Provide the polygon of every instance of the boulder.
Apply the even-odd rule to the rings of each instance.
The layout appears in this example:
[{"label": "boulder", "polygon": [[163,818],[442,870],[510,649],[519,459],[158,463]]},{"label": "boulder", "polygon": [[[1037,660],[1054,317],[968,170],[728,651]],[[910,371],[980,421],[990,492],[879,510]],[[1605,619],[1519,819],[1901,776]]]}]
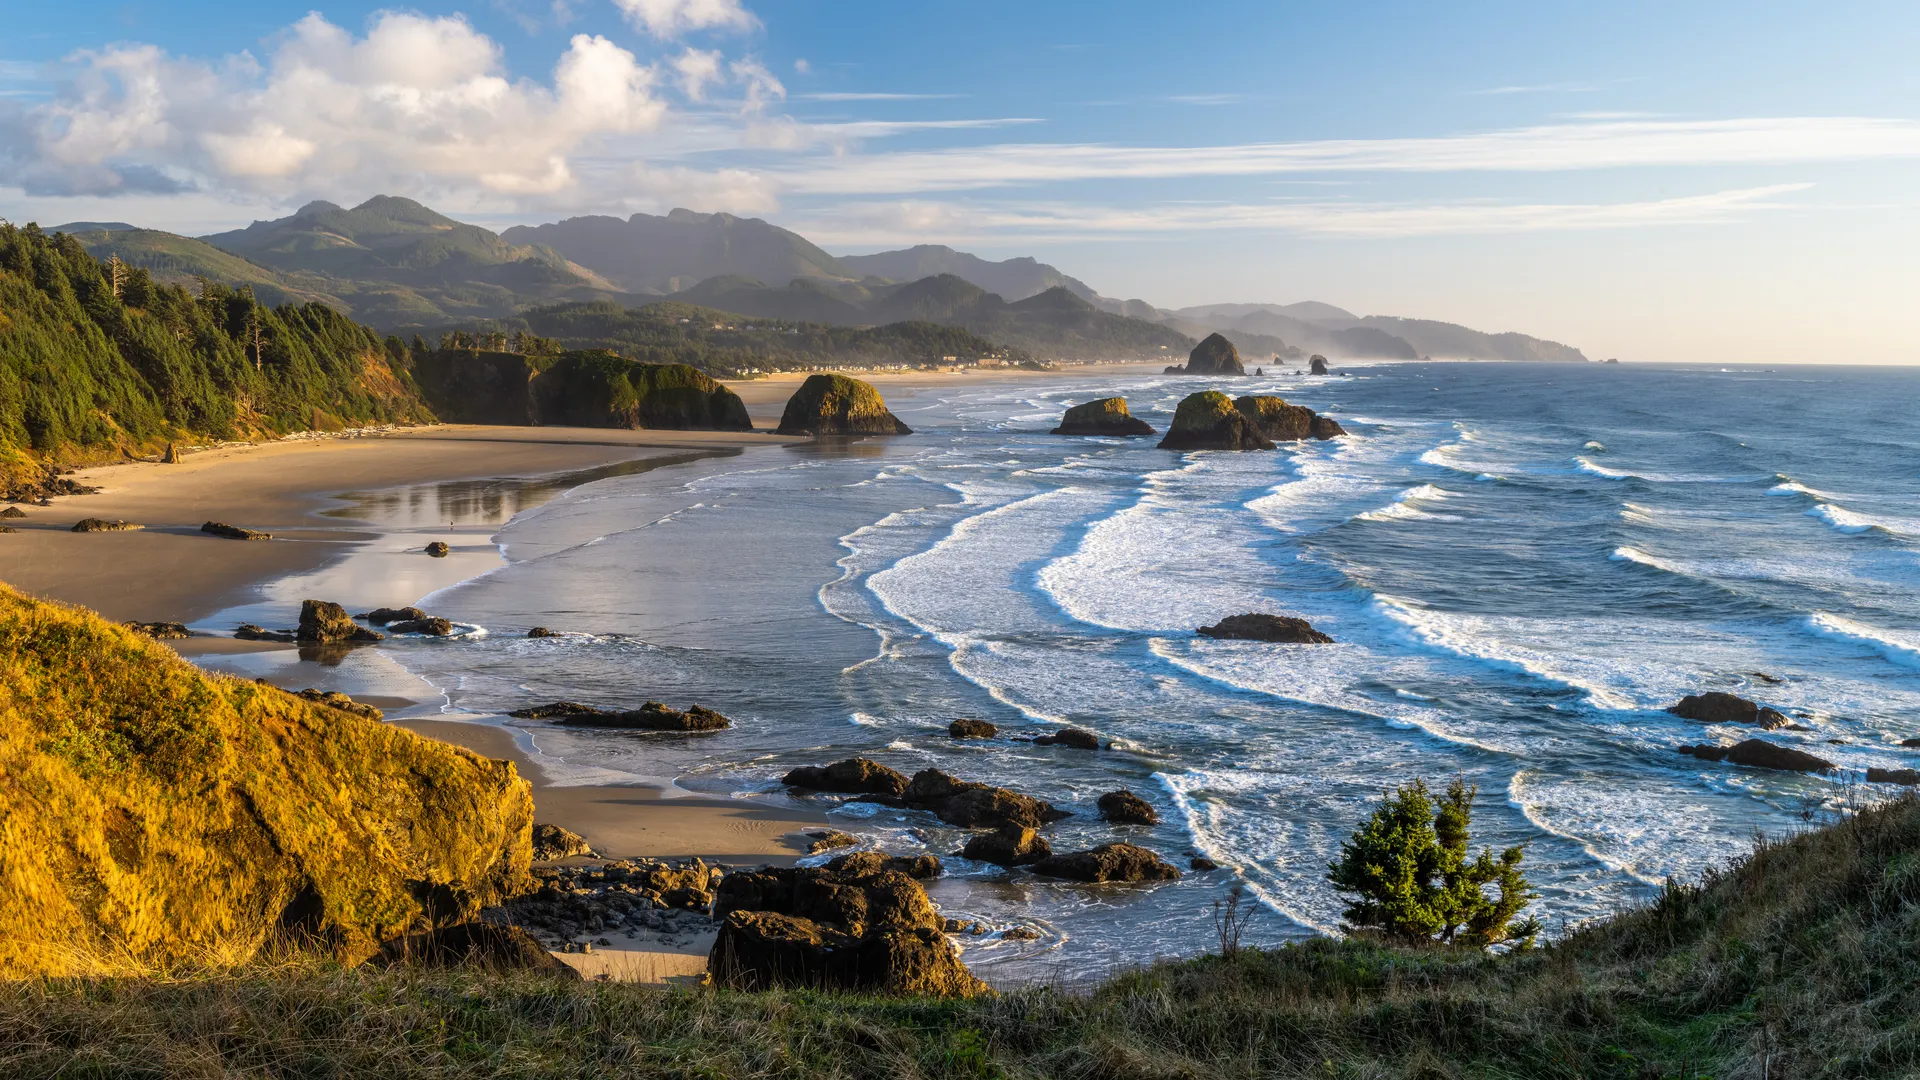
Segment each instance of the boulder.
[{"label": "boulder", "polygon": [[888,411],[879,392],[867,382],[836,374],[816,374],[809,377],[788,402],[776,433],[782,435],[911,435],[911,430]]},{"label": "boulder", "polygon": [[1892,770],[1870,767],[1867,771],[1866,780],[1872,783],[1885,783],[1908,786],[1920,785],[1920,772],[1912,769],[1902,769]]},{"label": "boulder", "polygon": [[388,608],[382,607],[354,617],[376,625],[382,626],[395,622],[424,620],[430,617],[426,612],[416,607]]},{"label": "boulder", "polygon": [[175,622],[143,622],[131,621],[124,624],[130,629],[156,639],[180,639],[195,636],[185,625]]},{"label": "boulder", "polygon": [[443,541],[436,541],[428,544],[424,550],[431,557],[439,558],[448,556],[451,550],[449,544]]},{"label": "boulder", "polygon": [[270,540],[274,538],[271,533],[247,529],[218,522],[208,521],[201,526],[201,532],[219,537],[237,540]]},{"label": "boulder", "polygon": [[383,635],[356,625],[344,608],[335,603],[310,599],[303,602],[299,626],[296,636],[299,642],[314,644],[345,642],[374,642],[382,640]]},{"label": "boulder", "polygon": [[0,526],[0,533],[11,534],[17,533],[19,530],[11,526]]},{"label": "boulder", "polygon": [[958,739],[981,738],[993,738],[997,736],[997,727],[989,722],[976,719],[958,719],[949,724],[948,731],[951,738]]},{"label": "boulder", "polygon": [[1204,391],[1190,395],[1181,401],[1166,435],[1158,445],[1162,449],[1185,450],[1235,450],[1274,449],[1274,444],[1259,432],[1253,422],[1237,409],[1226,395],[1215,391]]},{"label": "boulder", "polygon": [[131,531],[143,529],[143,525],[133,523],[122,520],[106,520],[98,518],[86,518],[76,523],[70,531],[77,533]]},{"label": "boulder", "polygon": [[548,951],[521,927],[475,921],[457,924],[392,939],[382,944],[378,953],[368,961],[371,965],[383,967],[400,966],[430,968],[475,968],[492,971],[529,971],[577,981],[583,976]]},{"label": "boulder", "polygon": [[1235,346],[1222,334],[1215,332],[1204,339],[1193,349],[1185,366],[1185,372],[1189,374],[1228,375],[1245,375],[1246,371]]},{"label": "boulder", "polygon": [[1311,356],[1309,360],[1310,368],[1309,375],[1325,376],[1330,374],[1327,365],[1327,360],[1324,356],[1316,354]]},{"label": "boulder", "polygon": [[720,730],[731,726],[730,720],[723,715],[695,704],[684,711],[673,709],[661,703],[649,701],[639,709],[621,712],[591,710],[560,713],[542,717],[567,726],[689,732],[700,732]]},{"label": "boulder", "polygon": [[561,826],[549,823],[534,823],[532,831],[532,859],[537,862],[549,862],[574,856],[598,857],[589,842],[582,836]]},{"label": "boulder", "polygon": [[1125,397],[1109,397],[1074,406],[1066,410],[1060,425],[1053,430],[1051,434],[1066,435],[1126,436],[1149,435],[1154,433],[1150,425],[1130,414]]},{"label": "boulder", "polygon": [[943,865],[938,857],[930,855],[906,856],[890,856],[877,852],[858,852],[837,856],[826,865],[828,870],[847,873],[871,874],[883,871],[897,871],[917,880],[928,880],[939,876],[943,871]]},{"label": "boulder", "polygon": [[1005,866],[1027,865],[1052,855],[1049,842],[1032,827],[1009,823],[989,833],[976,834],[969,839],[960,854],[962,858]]},{"label": "boulder", "polygon": [[1708,692],[1701,694],[1687,696],[1665,711],[1682,718],[1710,724],[1732,724],[1755,725],[1768,730],[1790,727],[1792,722],[1780,712],[1732,694],[1721,692]]},{"label": "boulder", "polygon": [[1836,766],[1831,762],[1810,753],[1758,739],[1748,739],[1732,746],[1704,745],[1680,746],[1679,752],[1711,761],[1723,761],[1748,767],[1787,771],[1819,773],[1832,771]]},{"label": "boulder", "polygon": [[562,701],[527,707],[509,712],[510,718],[544,720],[586,715],[609,715],[609,711],[575,702]]},{"label": "boulder", "polygon": [[296,632],[279,630],[269,631],[255,624],[243,623],[238,626],[234,633],[234,639],[291,643],[297,640]]},{"label": "boulder", "polygon": [[1096,735],[1083,729],[1068,727],[1033,739],[1034,745],[1049,746],[1057,745],[1086,750],[1099,750],[1101,741]]},{"label": "boulder", "polygon": [[1904,739],[1900,745],[1906,748],[1920,748],[1920,737]]},{"label": "boulder", "polygon": [[1033,865],[1036,874],[1091,883],[1175,880],[1181,876],[1180,871],[1149,850],[1128,843],[1110,843],[1090,850],[1049,856]]},{"label": "boulder", "polygon": [[897,870],[873,869],[870,860],[848,855],[842,868],[772,868],[726,875],[717,888],[713,912],[722,922],[707,965],[714,984],[744,991],[789,987],[917,996],[972,996],[987,992],[987,987],[967,970],[944,933],[944,924],[918,881]]},{"label": "boulder", "polygon": [[180,455],[174,442],[169,442],[166,447],[161,459],[161,463],[166,464],[178,464],[180,460]]},{"label": "boulder", "polygon": [[1224,618],[1216,625],[1197,629],[1199,635],[1225,640],[1249,640],[1269,642],[1302,644],[1334,642],[1331,637],[1315,629],[1304,619],[1260,613],[1249,613]]},{"label": "boulder", "polygon": [[1248,395],[1235,399],[1234,406],[1253,423],[1261,435],[1276,442],[1300,440],[1310,438],[1324,440],[1347,433],[1333,418],[1318,415],[1307,407],[1289,404],[1279,397],[1270,395]]},{"label": "boulder", "polygon": [[530,639],[551,638],[557,638],[565,635],[544,627],[536,626],[527,631],[525,636]]},{"label": "boulder", "polygon": [[391,634],[418,634],[426,636],[443,637],[451,635],[454,631],[454,624],[448,619],[437,617],[404,620],[390,623],[387,628]]},{"label": "boulder", "polygon": [[818,854],[835,849],[854,846],[859,843],[858,838],[843,831],[831,829],[809,831],[805,835],[811,839],[808,849],[808,854]]},{"label": "boulder", "polygon": [[976,782],[961,781],[937,769],[927,769],[916,773],[896,800],[881,800],[931,812],[949,824],[965,828],[990,828],[1013,824],[1036,828],[1044,824],[1070,815],[1037,798]]},{"label": "boulder", "polygon": [[8,506],[4,510],[0,510],[0,519],[20,519],[24,518],[28,515],[17,506]]},{"label": "boulder", "polygon": [[1219,869],[1218,863],[1208,857],[1196,855],[1190,859],[1190,869],[1199,872],[1209,872]]},{"label": "boulder", "polygon": [[781,781],[789,786],[821,791],[898,796],[908,788],[908,778],[897,771],[869,759],[852,758],[824,766],[802,766],[788,772]]},{"label": "boulder", "polygon": [[372,720],[384,720],[384,712],[377,707],[355,701],[348,695],[339,691],[325,691],[315,688],[308,688],[295,692],[295,696],[314,703]]},{"label": "boulder", "polygon": [[1129,791],[1122,789],[1103,794],[1098,800],[1097,804],[1104,820],[1118,824],[1147,825],[1158,825],[1159,817],[1154,807],[1145,800]]}]

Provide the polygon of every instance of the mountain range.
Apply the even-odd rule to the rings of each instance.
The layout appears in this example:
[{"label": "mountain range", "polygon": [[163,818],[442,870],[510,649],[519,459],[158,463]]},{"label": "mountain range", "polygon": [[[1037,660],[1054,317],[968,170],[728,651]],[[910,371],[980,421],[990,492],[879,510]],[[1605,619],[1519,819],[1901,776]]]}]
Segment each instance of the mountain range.
[{"label": "mountain range", "polygon": [[1583,361],[1577,348],[1516,333],[1488,333],[1442,321],[1359,315],[1327,303],[1213,304],[1175,309],[1101,296],[1084,282],[1031,257],[993,261],[937,244],[863,255],[833,255],[796,233],[760,219],[676,209],[665,215],[589,216],[495,232],[447,217],[408,199],[380,195],[350,209],[317,200],[282,218],[196,239],[111,221],[61,225],[97,257],[146,268],[160,280],[187,284],[198,278],[251,287],[266,302],[325,302],[372,326],[395,331],[449,328],[514,317],[534,307],[607,301],[631,307],[668,299],[760,318],[851,327],[920,320],[958,327],[1041,359],[1148,358],[1184,350],[1210,333],[1223,333],[1249,358],[1454,358]]}]

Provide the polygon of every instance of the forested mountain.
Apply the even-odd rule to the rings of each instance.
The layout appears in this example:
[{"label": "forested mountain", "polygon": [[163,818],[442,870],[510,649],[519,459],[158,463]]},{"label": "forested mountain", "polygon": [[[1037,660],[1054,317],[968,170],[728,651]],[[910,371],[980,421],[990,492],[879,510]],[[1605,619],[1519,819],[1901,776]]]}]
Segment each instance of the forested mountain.
[{"label": "forested mountain", "polygon": [[959,326],[984,338],[1043,359],[1158,359],[1177,353],[1181,359],[1195,344],[1192,338],[1166,326],[1105,312],[1061,286],[1012,303],[956,276],[944,274],[902,284],[838,283],[797,280],[781,288],[738,277],[712,279],[672,298],[754,317],[841,323],[881,324],[908,320]]},{"label": "forested mountain", "polygon": [[676,208],[664,217],[637,213],[626,219],[602,216],[581,217],[533,227],[519,226],[507,229],[501,239],[510,244],[535,245],[551,250],[631,293],[665,294],[682,291],[710,277],[735,274],[784,285],[796,278],[846,279],[860,276],[840,266],[831,255],[795,233],[760,220],[720,213],[704,214]]},{"label": "forested mountain", "polygon": [[906,249],[859,256],[838,256],[839,265],[861,276],[870,276],[900,282],[915,281],[938,275],[952,275],[1011,301],[1021,300],[1056,287],[1063,287],[1083,299],[1093,301],[1098,295],[1086,284],[1032,258],[1023,257],[994,262],[941,245],[920,245]]},{"label": "forested mountain", "polygon": [[257,299],[270,305],[321,301],[348,313],[352,306],[308,280],[305,286],[293,283],[287,275],[197,239],[115,223],[78,222],[60,226],[48,231],[71,233],[95,257],[102,260],[117,258],[130,266],[147,270],[155,281],[184,286],[197,291],[199,280],[204,279],[235,287],[251,286]]},{"label": "forested mountain", "polygon": [[153,451],[169,440],[245,438],[377,422],[422,420],[429,417],[410,380],[376,334],[322,303],[265,307],[249,292],[211,283],[196,293],[156,281],[148,269],[103,263],[90,255],[72,235],[48,235],[37,227],[0,224],[0,472],[17,473],[39,461],[81,460]]},{"label": "forested mountain", "polygon": [[211,245],[278,272],[282,288],[329,295],[359,319],[391,330],[452,319],[506,316],[529,304],[617,295],[621,289],[548,249],[513,244],[481,227],[461,223],[407,199],[379,195],[349,210],[324,201],[311,202],[287,218],[255,222],[247,228],[201,238]]},{"label": "forested mountain", "polygon": [[949,357],[970,362],[986,356],[1025,358],[960,327],[912,321],[873,326],[828,325],[784,318],[758,319],[672,300],[633,308],[607,301],[533,308],[515,318],[484,323],[475,330],[452,330],[438,339],[441,346],[503,350],[516,334],[532,334],[564,349],[607,349],[647,364],[684,364],[706,373],[724,377],[759,371],[799,369],[823,366],[935,365]]}]

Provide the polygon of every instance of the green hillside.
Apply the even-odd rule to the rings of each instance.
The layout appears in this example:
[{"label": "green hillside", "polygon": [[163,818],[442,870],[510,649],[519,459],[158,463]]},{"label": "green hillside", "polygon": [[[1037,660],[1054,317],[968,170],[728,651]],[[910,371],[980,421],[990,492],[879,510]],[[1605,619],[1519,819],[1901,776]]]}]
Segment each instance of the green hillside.
[{"label": "green hillside", "polygon": [[476,332],[454,331],[455,336],[505,339],[510,332],[531,333],[568,349],[605,349],[647,364],[682,364],[714,375],[731,376],[762,371],[838,366],[855,367],[937,364],[950,357],[970,362],[984,356],[1024,357],[963,328],[924,322],[899,322],[876,326],[837,326],[775,318],[758,319],[677,301],[628,308],[609,301],[535,308],[516,318],[482,323]]},{"label": "green hillside", "polygon": [[840,284],[798,280],[777,289],[743,277],[714,278],[672,298],[753,317],[821,322],[882,324],[904,322],[922,322],[953,326],[1038,358],[1081,360],[1154,359],[1185,355],[1195,341],[1175,328],[1105,312],[1061,285],[1012,304],[955,275],[943,274],[901,284]]},{"label": "green hillside", "polygon": [[126,268],[116,289],[112,268],[92,257],[73,236],[45,234],[35,226],[0,225],[0,458],[13,472],[34,461],[75,461],[151,451],[170,440],[247,438],[368,423],[427,419],[429,414],[377,335],[322,303],[266,307],[246,292],[211,284],[196,293],[156,281],[147,268]]},{"label": "green hillside", "polygon": [[296,284],[289,276],[203,241],[158,230],[134,228],[85,228],[89,223],[78,223],[53,230],[71,233],[93,255],[104,262],[115,257],[130,266],[146,269],[155,281],[197,289],[201,278],[235,287],[250,286],[258,300],[273,306],[285,303],[324,302],[344,310],[348,306],[337,297],[312,286],[317,283]]}]

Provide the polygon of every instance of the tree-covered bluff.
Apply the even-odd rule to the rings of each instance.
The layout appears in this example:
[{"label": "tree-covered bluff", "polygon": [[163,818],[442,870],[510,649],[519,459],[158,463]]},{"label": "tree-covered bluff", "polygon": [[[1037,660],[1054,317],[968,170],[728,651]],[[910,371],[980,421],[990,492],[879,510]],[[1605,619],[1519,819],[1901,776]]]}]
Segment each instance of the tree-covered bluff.
[{"label": "tree-covered bluff", "polygon": [[248,291],[205,282],[197,292],[156,282],[146,270],[97,260],[72,236],[0,223],[0,476],[43,461],[79,462],[153,451],[171,440],[265,438],[296,431],[432,419],[405,370],[374,332],[318,302],[267,308]]}]

